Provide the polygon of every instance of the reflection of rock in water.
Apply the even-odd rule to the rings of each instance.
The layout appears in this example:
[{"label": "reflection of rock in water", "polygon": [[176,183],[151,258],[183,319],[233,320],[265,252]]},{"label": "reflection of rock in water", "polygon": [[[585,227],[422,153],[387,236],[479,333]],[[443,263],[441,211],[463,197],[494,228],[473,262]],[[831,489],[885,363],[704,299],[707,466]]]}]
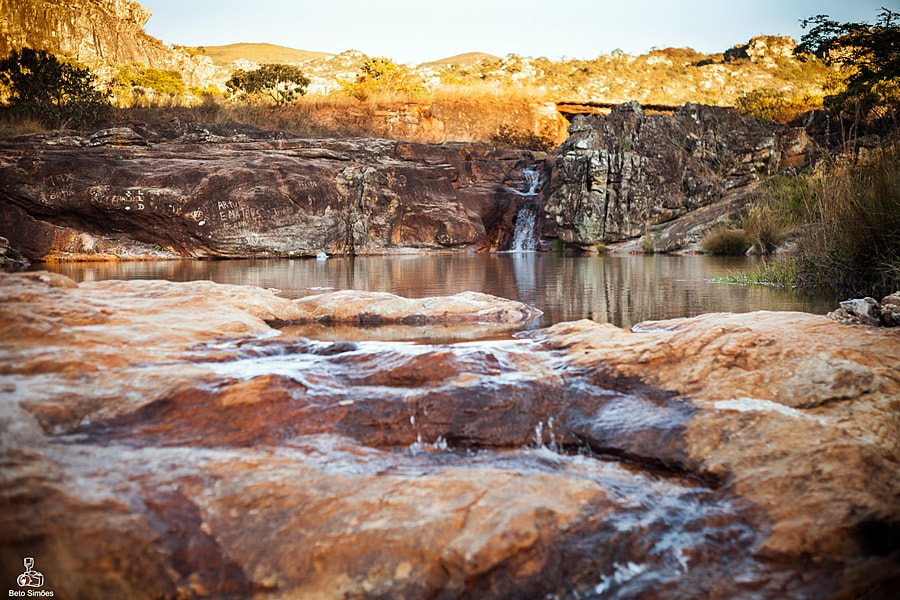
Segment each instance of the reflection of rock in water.
[{"label": "reflection of rock in water", "polygon": [[97,282],[74,288],[63,277],[5,276],[0,324],[4,430],[0,544],[18,558],[0,563],[4,576],[18,576],[21,556],[40,556],[41,569],[57,595],[93,597],[114,589],[117,596],[496,598],[520,597],[731,598],[886,597],[898,577],[897,425],[893,403],[899,392],[900,340],[882,331],[848,328],[819,317],[794,313],[722,314],[642,325],[640,334],[590,322],[560,324],[522,339],[449,345],[319,342],[274,333],[265,323],[295,315],[291,303],[257,288],[160,282]]}]

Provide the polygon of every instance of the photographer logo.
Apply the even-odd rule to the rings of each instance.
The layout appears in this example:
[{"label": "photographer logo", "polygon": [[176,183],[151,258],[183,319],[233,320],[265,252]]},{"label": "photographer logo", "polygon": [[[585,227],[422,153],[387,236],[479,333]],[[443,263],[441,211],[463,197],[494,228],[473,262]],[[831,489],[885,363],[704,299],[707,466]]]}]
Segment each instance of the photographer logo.
[{"label": "photographer logo", "polygon": [[9,590],[9,597],[54,597],[54,591],[39,589],[44,586],[44,575],[34,569],[35,562],[33,557],[25,557],[24,562],[25,571],[17,577],[16,582],[19,588],[26,588],[17,590]]}]

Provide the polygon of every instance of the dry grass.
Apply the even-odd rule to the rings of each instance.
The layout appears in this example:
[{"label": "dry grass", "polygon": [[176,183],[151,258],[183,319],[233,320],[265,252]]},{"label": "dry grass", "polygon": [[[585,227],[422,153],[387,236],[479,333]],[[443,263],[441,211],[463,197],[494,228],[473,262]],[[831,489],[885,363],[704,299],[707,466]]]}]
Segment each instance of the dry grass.
[{"label": "dry grass", "polygon": [[743,230],[726,227],[720,227],[709,230],[701,242],[702,249],[709,254],[725,256],[740,256],[745,254],[750,247],[751,243],[748,234]]},{"label": "dry grass", "polygon": [[798,229],[798,253],[780,256],[749,277],[750,281],[771,283],[794,287],[819,287],[831,289],[845,297],[880,296],[900,289],[900,162],[900,151],[890,150],[876,153],[869,162],[838,166],[819,176],[801,176],[793,188],[797,195],[792,198],[786,195],[776,202],[763,198],[770,205],[795,206]]},{"label": "dry grass", "polygon": [[52,129],[45,125],[39,120],[16,115],[6,108],[0,111],[0,139],[4,139],[27,135],[44,132]]},{"label": "dry grass", "polygon": [[[550,149],[565,139],[567,123],[556,112],[554,107],[542,101],[534,90],[512,86],[491,85],[443,86],[424,95],[382,91],[362,101],[340,93],[306,95],[290,106],[276,107],[264,104],[247,102],[233,102],[207,95],[202,103],[192,107],[164,106],[154,107],[159,119],[179,118],[204,122],[236,122],[264,129],[281,131],[300,137],[380,137],[405,141],[440,143],[448,141],[483,142],[541,150]],[[144,110],[139,118],[146,120],[155,118]]]}]

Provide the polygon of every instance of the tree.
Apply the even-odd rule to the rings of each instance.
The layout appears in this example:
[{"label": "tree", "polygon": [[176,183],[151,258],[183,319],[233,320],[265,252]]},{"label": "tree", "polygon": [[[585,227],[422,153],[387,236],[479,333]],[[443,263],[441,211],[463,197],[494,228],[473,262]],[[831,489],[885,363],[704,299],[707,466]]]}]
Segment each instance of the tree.
[{"label": "tree", "polygon": [[865,23],[842,23],[829,19],[827,15],[819,15],[800,21],[803,28],[812,27],[802,38],[794,53],[802,59],[806,55],[815,55],[830,65],[838,67],[841,81],[832,94],[824,98],[826,107],[839,112],[848,112],[859,117],[895,115],[900,107],[900,29],[897,12],[882,8],[875,26]]},{"label": "tree", "polygon": [[49,126],[61,128],[67,127],[88,128],[101,119],[109,108],[108,94],[95,89],[96,77],[89,68],[74,61],[63,61],[46,51],[24,48],[14,52],[0,62],[0,81],[8,88],[9,94],[7,102],[17,113],[40,121]]},{"label": "tree", "polygon": [[246,95],[250,97],[262,97],[270,99],[279,106],[294,102],[298,97],[304,95],[309,84],[309,80],[299,68],[290,65],[280,64],[262,64],[257,70],[247,70],[239,69],[233,72],[232,77],[226,82],[226,86],[233,95]]},{"label": "tree", "polygon": [[348,82],[341,82],[342,89],[349,95],[360,100],[365,100],[374,94],[380,92],[389,92],[409,94],[418,94],[424,92],[424,87],[420,79],[406,67],[398,64],[388,58],[378,57],[368,59],[361,67],[354,81]]}]

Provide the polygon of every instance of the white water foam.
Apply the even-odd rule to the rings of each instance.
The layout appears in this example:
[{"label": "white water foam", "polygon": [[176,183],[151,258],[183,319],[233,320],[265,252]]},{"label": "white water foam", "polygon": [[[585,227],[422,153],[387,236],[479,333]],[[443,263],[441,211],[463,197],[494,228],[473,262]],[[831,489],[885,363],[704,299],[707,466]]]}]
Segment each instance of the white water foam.
[{"label": "white water foam", "polygon": [[[513,240],[510,248],[510,252],[535,252],[537,242],[535,233],[536,215],[534,206],[523,205],[518,209],[514,226]],[[522,170],[523,182],[523,190],[517,192],[520,196],[531,198],[536,195],[540,182],[540,172],[534,168]]]}]

